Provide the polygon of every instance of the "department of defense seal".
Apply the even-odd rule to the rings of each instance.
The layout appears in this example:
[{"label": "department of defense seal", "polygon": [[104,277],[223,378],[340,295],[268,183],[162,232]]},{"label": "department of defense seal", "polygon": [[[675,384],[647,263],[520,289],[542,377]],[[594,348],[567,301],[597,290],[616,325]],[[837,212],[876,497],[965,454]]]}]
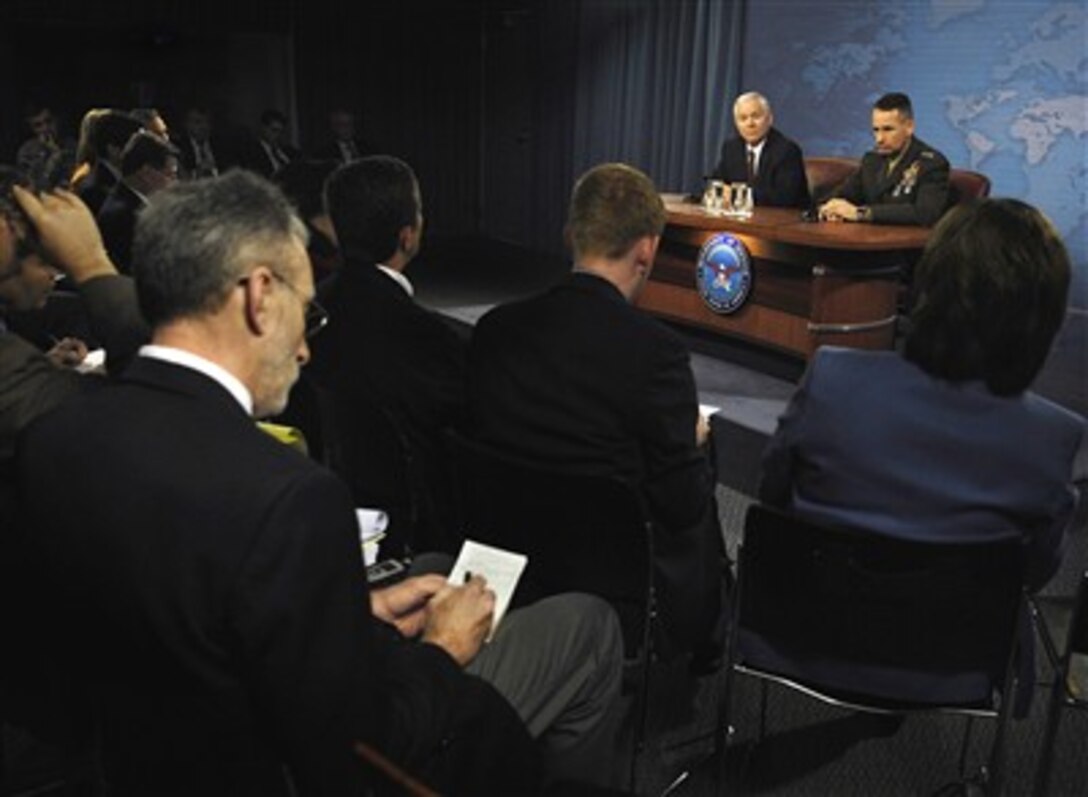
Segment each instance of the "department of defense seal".
[{"label": "department of defense seal", "polygon": [[748,251],[742,242],[729,233],[718,233],[707,240],[700,251],[695,272],[697,290],[709,308],[718,314],[730,314],[735,312],[747,301],[752,283],[751,259]]}]

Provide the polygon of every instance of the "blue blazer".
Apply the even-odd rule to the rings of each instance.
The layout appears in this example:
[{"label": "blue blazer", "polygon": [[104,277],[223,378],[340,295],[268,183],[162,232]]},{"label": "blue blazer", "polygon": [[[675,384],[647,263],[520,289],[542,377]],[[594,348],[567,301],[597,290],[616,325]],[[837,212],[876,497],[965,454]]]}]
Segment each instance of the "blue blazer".
[{"label": "blue blazer", "polygon": [[1085,431],[1085,419],[1029,391],[1014,397],[997,397],[976,381],[958,385],[933,377],[895,353],[823,347],[816,352],[765,453],[760,498],[818,522],[867,529],[904,539],[967,542],[1020,535],[1027,541],[1029,582],[1038,588],[1054,574],[1060,561],[1064,531],[1072,516],[1077,496],[1071,468]]},{"label": "blue blazer", "polygon": [[[1026,544],[1028,586],[1038,589],[1056,572],[1062,556],[1064,535],[1077,501],[1072,467],[1086,429],[1083,418],[1030,392],[1011,397],[994,396],[981,382],[955,384],[933,377],[895,352],[875,352],[828,347],[817,350],[765,453],[760,499],[826,525],[858,528],[914,541],[978,542],[1020,535]],[[909,672],[895,676],[907,690],[938,700],[986,696],[992,683],[986,674],[968,675],[954,683],[933,683]],[[1030,622],[1025,616],[1020,635],[1023,648],[1016,711],[1022,717],[1031,699],[1034,663]],[[876,687],[882,676],[852,671],[848,681]]]}]

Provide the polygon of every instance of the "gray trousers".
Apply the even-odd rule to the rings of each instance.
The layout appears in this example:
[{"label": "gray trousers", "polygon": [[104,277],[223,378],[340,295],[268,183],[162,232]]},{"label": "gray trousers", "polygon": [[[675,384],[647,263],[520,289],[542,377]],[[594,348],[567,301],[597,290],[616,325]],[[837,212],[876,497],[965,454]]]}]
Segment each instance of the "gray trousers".
[{"label": "gray trousers", "polygon": [[615,783],[614,764],[621,708],[620,699],[623,658],[623,642],[616,612],[601,598],[581,593],[568,593],[549,597],[505,615],[494,636],[465,670],[488,681],[507,699],[542,746],[549,777],[558,780],[569,779],[604,785]]},{"label": "gray trousers", "polygon": [[[613,608],[600,597],[579,593],[563,593],[506,613],[493,637],[466,668],[466,672],[489,682],[513,707],[542,748],[548,777],[554,780],[573,780],[607,786],[617,782],[615,757],[622,706],[620,696],[624,650],[619,621]],[[427,553],[415,557],[408,574],[449,573],[454,559],[447,554]]]}]

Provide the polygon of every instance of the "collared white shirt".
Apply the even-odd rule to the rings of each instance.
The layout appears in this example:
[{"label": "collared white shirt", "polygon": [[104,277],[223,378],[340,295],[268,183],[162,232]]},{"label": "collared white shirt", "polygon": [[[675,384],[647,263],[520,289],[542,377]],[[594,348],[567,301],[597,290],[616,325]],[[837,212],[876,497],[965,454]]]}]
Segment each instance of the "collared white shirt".
[{"label": "collared white shirt", "polygon": [[383,264],[378,263],[377,268],[388,275],[403,288],[410,297],[414,297],[414,289],[411,283],[403,273],[391,269]]},{"label": "collared white shirt", "polygon": [[290,162],[290,160],[283,149],[280,146],[271,144],[263,139],[258,139],[265,152],[273,168],[277,172]]},{"label": "collared white shirt", "polygon": [[359,159],[359,154],[355,146],[353,141],[337,141],[339,149],[342,163],[350,163]]},{"label": "collared white shirt", "polygon": [[253,405],[251,393],[238,378],[217,364],[191,352],[173,347],[151,344],[146,344],[139,349],[139,355],[167,362],[197,371],[214,380],[227,390],[249,415],[253,415]]},{"label": "collared white shirt", "polygon": [[126,181],[125,180],[125,184],[130,191],[137,196],[137,197],[145,207],[149,205],[149,200],[144,194],[139,191]]}]

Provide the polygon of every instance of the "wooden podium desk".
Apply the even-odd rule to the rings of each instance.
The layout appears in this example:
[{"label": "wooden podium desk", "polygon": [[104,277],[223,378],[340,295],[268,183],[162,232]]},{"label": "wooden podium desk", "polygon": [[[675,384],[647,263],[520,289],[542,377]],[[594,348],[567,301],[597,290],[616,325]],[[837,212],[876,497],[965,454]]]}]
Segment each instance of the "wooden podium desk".
[{"label": "wooden podium desk", "polygon": [[[684,203],[682,195],[663,194],[668,219],[651,276],[637,305],[664,319],[732,336],[806,359],[820,344],[831,344],[863,348],[892,348],[901,265],[922,250],[931,230],[923,227],[801,221],[799,209],[757,208],[749,219],[739,220],[710,214],[697,204]],[[745,244],[752,261],[752,285],[747,301],[731,315],[712,312],[697,291],[695,273],[700,249],[711,236],[726,230]]]}]

